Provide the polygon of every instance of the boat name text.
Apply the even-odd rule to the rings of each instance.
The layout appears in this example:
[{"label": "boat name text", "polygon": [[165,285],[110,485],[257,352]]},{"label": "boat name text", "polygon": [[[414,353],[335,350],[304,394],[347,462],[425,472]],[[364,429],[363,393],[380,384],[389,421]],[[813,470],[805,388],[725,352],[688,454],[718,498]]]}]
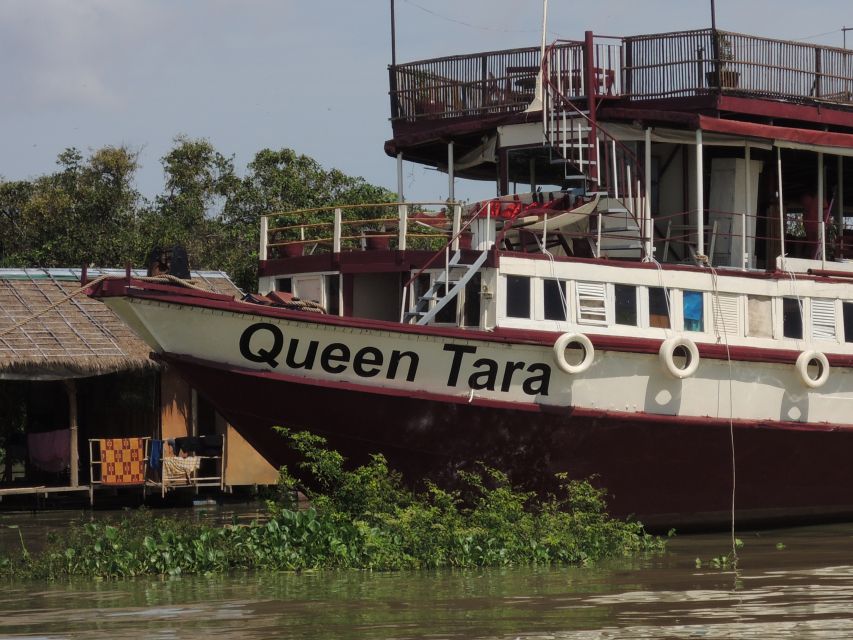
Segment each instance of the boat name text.
[{"label": "boat name text", "polygon": [[[290,370],[313,370],[316,363],[324,371],[331,374],[343,374],[351,367],[354,374],[361,378],[373,378],[383,373],[387,380],[396,380],[400,375],[408,382],[415,382],[421,358],[413,351],[392,350],[389,357],[379,348],[371,346],[362,347],[354,352],[349,346],[341,342],[332,342],[320,349],[320,342],[312,339],[300,350],[300,339],[294,338],[287,341],[281,329],[272,323],[260,322],[251,325],[243,331],[239,341],[240,354],[248,361],[267,365],[276,369],[283,363]],[[463,364],[474,369],[466,379],[468,389],[509,392],[517,375],[523,392],[528,395],[548,395],[551,371],[550,366],[542,363],[527,363],[520,361],[508,361],[501,363],[489,358],[476,358],[479,347],[446,343],[442,350],[451,355],[446,385],[450,387],[459,387]]]}]

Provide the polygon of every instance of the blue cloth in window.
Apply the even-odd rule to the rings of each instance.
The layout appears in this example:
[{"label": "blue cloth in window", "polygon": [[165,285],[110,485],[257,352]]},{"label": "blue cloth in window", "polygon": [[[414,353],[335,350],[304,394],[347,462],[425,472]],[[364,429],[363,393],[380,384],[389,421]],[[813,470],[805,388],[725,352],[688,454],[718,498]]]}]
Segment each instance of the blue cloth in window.
[{"label": "blue cloth in window", "polygon": [[690,291],[683,291],[683,298],[684,325],[686,330],[699,331],[703,330],[703,296],[702,292]]}]

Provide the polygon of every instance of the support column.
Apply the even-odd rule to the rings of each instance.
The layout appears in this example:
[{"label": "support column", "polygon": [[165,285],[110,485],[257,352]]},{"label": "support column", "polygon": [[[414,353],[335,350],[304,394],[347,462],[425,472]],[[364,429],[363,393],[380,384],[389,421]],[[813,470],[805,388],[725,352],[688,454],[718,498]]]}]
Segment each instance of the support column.
[{"label": "support column", "polygon": [[530,190],[531,194],[535,192],[537,187],[535,164],[536,166],[535,158],[531,157],[529,160],[529,170]]},{"label": "support column", "polygon": [[753,214],[751,210],[752,205],[751,180],[751,146],[747,143],[745,147],[745,196],[746,202],[745,213],[743,213],[741,234],[742,240],[742,269],[749,269],[750,256],[747,250],[747,225]]},{"label": "support column", "polygon": [[455,185],[454,162],[454,144],[452,140],[448,144],[448,199],[451,203],[455,201]]},{"label": "support column", "polygon": [[646,236],[646,259],[650,260],[654,258],[653,243],[653,225],[651,217],[652,167],[652,156],[651,127],[646,127],[645,132],[644,155],[644,187],[643,210],[642,209],[644,235]]},{"label": "support column", "polygon": [[398,152],[397,157],[397,176],[398,202],[401,203],[398,207],[398,217],[399,221],[398,228],[398,249],[402,251],[407,250],[407,207],[403,204],[405,201],[403,175],[403,156],[402,152]]},{"label": "support column", "polygon": [[70,379],[65,381],[65,386],[68,398],[69,408],[70,452],[70,482],[72,487],[79,487],[79,462],[78,439],[78,412],[77,389],[75,380]]},{"label": "support column", "polygon": [[[784,208],[783,185],[782,165],[781,154],[781,148],[777,146],[777,154],[778,202],[779,216],[780,254],[784,259],[785,253],[785,215]],[[770,263],[770,256],[768,256],[768,266]]]},{"label": "support column", "polygon": [[837,170],[836,213],[837,242],[836,259],[844,257],[844,238],[843,234],[844,228],[844,171],[843,156],[837,156]]},{"label": "support column", "polygon": [[817,206],[819,218],[818,224],[819,246],[819,256],[821,261],[826,262],[826,241],[824,195],[824,156],[823,152],[818,152],[818,174],[817,197]]},{"label": "support column", "polygon": [[704,176],[703,153],[703,138],[701,129],[697,129],[696,134],[696,180],[697,212],[696,229],[697,227],[697,253],[701,256],[705,255],[704,238]]}]

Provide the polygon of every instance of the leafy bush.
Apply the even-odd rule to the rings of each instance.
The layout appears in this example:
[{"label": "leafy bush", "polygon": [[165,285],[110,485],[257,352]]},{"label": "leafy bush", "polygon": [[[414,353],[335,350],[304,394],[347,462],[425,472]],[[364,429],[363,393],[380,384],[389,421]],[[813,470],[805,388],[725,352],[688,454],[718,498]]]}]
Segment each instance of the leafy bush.
[{"label": "leafy bush", "polygon": [[[52,579],[75,575],[110,577],[220,572],[238,569],[261,570],[299,570],[313,568],[350,568],[392,570],[414,568],[584,564],[606,557],[663,550],[663,541],[646,533],[640,523],[614,520],[606,514],[603,492],[587,482],[560,477],[560,492],[542,498],[512,487],[504,473],[485,467],[461,474],[462,490],[448,491],[431,484],[421,492],[410,490],[381,455],[374,455],[368,463],[349,471],[341,454],[326,448],[324,438],[308,433],[278,429],[302,458],[295,476],[286,468],[281,469],[279,498],[268,503],[268,519],[246,525],[217,527],[138,512],[118,524],[90,523],[76,526],[37,556],[24,552],[18,559],[0,558],[0,575]],[[297,489],[309,497],[312,508],[299,510],[293,499]]]}]

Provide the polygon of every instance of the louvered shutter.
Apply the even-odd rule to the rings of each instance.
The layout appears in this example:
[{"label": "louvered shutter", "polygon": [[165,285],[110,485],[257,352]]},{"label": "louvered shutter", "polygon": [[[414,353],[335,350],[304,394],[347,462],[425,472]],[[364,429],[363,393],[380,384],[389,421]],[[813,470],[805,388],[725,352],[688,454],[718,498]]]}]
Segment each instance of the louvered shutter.
[{"label": "louvered shutter", "polygon": [[576,282],[576,288],[578,323],[607,325],[606,300],[606,287],[605,283],[594,283]]},{"label": "louvered shutter", "polygon": [[742,326],[739,305],[740,297],[736,294],[725,293],[715,294],[711,293],[713,316],[713,320],[715,332],[720,335],[725,334],[732,336],[738,336],[742,335]]},{"label": "louvered shutter", "polygon": [[836,326],[835,301],[830,299],[811,299],[811,331],[813,340],[823,340],[836,341]]}]

